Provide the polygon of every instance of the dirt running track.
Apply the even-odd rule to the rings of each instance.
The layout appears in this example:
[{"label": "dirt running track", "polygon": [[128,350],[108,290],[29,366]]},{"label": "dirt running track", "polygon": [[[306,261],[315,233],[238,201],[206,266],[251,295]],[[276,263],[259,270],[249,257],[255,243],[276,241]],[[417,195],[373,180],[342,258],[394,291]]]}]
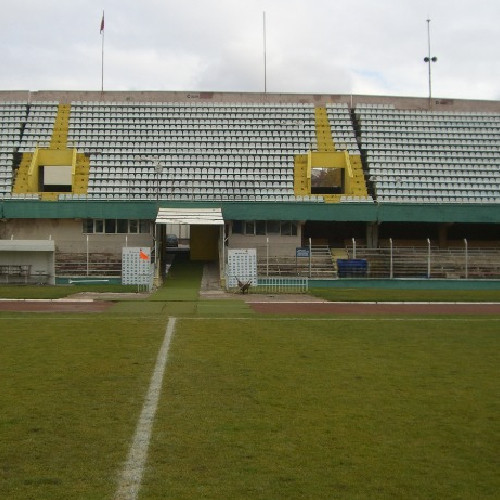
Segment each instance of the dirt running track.
[{"label": "dirt running track", "polygon": [[403,315],[500,315],[500,303],[494,304],[474,304],[470,303],[464,304],[455,303],[449,304],[441,303],[359,303],[300,302],[249,302],[249,306],[257,312],[267,314],[298,315],[296,314],[323,315]]},{"label": "dirt running track", "polygon": [[[252,301],[247,301],[248,305],[257,312],[264,314],[297,315],[402,315],[500,315],[500,303],[489,303],[485,304],[477,303],[340,303],[310,301],[288,301],[268,299],[264,302],[258,302],[254,297]],[[0,311],[27,312],[49,312],[84,313],[103,312],[114,304],[110,301],[75,301],[15,300],[11,301],[5,300],[0,300]]]},{"label": "dirt running track", "polygon": [[107,310],[112,304],[112,302],[97,301],[91,302],[82,302],[54,301],[50,302],[44,301],[0,301],[0,311],[31,312],[48,312],[52,313],[56,312],[71,313],[86,313],[101,312]]}]

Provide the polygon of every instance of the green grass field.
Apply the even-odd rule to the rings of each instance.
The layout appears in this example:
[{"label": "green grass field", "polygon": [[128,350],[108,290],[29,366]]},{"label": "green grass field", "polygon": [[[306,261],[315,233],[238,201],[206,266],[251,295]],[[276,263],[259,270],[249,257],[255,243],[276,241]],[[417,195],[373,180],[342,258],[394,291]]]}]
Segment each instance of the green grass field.
[{"label": "green grass field", "polygon": [[[346,318],[327,321],[256,319],[198,319],[194,317],[180,320],[173,340],[140,499],[173,498],[495,498],[499,489],[498,468],[500,398],[498,387],[498,323],[495,319],[387,320],[359,321]],[[119,472],[126,456],[167,321],[162,310],[120,319],[116,314],[70,316],[0,315],[0,378],[2,385],[0,404],[0,497],[12,499],[112,498]]]},{"label": "green grass field", "polygon": [[412,290],[357,288],[314,288],[310,290],[311,294],[333,302],[360,302],[364,301],[371,302],[474,302],[500,302],[500,290],[463,290],[459,289],[451,290]]},{"label": "green grass field", "polygon": [[142,498],[423,498],[496,498],[500,485],[498,474],[498,439],[500,402],[498,396],[498,322],[486,320],[377,321],[250,321],[181,321],[176,334],[164,394],[157,419],[149,465]]},{"label": "green grass field", "polygon": [[182,285],[176,294],[173,280],[147,302],[117,302],[108,312],[98,314],[0,313],[0,497],[11,500],[40,499],[112,499],[128,453],[169,317],[178,318],[170,350],[139,499],[365,499],[410,498],[415,499],[498,498],[500,454],[499,317],[382,318],[352,317],[291,318],[258,316],[241,300],[203,301],[192,293],[200,277],[199,269],[179,269],[176,280]]},{"label": "green grass field", "polygon": [[164,322],[161,318],[148,319],[144,317],[123,319],[98,315],[44,315],[1,313],[0,318],[0,374],[1,386],[0,413],[0,499],[23,499],[112,498],[117,468],[125,455],[155,359],[158,346],[164,333]]}]

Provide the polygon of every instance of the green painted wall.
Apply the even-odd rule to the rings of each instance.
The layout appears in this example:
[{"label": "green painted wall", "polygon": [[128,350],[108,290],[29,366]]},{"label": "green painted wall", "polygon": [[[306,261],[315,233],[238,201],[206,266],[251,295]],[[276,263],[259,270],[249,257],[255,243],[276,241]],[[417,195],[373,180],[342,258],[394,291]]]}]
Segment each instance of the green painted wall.
[{"label": "green painted wall", "polygon": [[395,222],[399,221],[422,222],[500,223],[500,205],[490,204],[479,205],[465,204],[392,204],[358,203],[329,204],[325,203],[298,203],[228,202],[212,203],[190,202],[122,201],[78,201],[44,202],[33,200],[2,200],[0,204],[0,218],[34,218],[128,218],[155,219],[158,207],[221,207],[225,220],[241,219],[272,220],[360,221],[369,222]]},{"label": "green painted wall", "polygon": [[350,279],[324,280],[313,280],[309,281],[309,288],[360,288],[383,289],[416,290],[500,290],[500,280],[455,280],[425,279]]},{"label": "green painted wall", "polygon": [[121,201],[88,201],[54,202],[28,201],[13,200],[0,203],[0,210],[1,218],[47,219],[82,218],[122,218],[153,219],[156,217],[157,207],[155,203],[144,201],[129,202]]}]

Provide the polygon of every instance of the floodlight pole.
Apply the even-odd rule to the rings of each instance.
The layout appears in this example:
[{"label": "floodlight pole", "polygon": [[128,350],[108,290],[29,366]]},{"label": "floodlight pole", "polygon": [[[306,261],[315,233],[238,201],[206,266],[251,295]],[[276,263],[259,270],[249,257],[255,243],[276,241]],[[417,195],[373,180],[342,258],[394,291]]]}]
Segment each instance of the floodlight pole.
[{"label": "floodlight pole", "polygon": [[163,167],[159,160],[155,160],[155,169],[157,181],[157,202],[159,202],[160,196],[160,181],[161,175],[163,171]]},{"label": "floodlight pole", "polygon": [[264,10],[263,15],[263,45],[264,67],[264,93],[267,93],[267,46],[266,25],[266,13]]},{"label": "floodlight pole", "polygon": [[431,106],[432,91],[431,78],[431,63],[433,62],[437,62],[437,57],[431,57],[431,53],[430,30],[430,19],[427,19],[427,27],[428,49],[428,56],[424,58],[424,63],[425,61],[428,65],[428,74],[429,104],[429,109]]},{"label": "floodlight pole", "polygon": [[161,176],[163,172],[163,165],[161,161],[158,156],[154,156],[150,157],[145,155],[136,155],[135,160],[138,162],[149,162],[153,163],[156,175],[156,194],[157,206],[160,198],[160,182]]}]

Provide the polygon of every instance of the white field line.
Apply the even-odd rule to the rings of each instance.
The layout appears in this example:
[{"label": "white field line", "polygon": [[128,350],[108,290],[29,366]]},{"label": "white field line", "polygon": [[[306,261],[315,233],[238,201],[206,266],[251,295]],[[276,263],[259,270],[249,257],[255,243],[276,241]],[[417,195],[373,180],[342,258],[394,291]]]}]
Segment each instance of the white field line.
[{"label": "white field line", "polygon": [[393,321],[402,322],[406,321],[410,322],[417,321],[421,322],[426,321],[443,321],[441,322],[452,321],[458,322],[467,321],[500,321],[500,318],[487,316],[475,317],[464,315],[464,318],[454,317],[446,317],[442,318],[438,317],[425,318],[419,317],[393,317],[389,318],[373,317],[350,317],[316,318],[286,317],[271,318],[264,317],[207,317],[179,317],[178,319],[185,321],[201,321],[214,320],[219,321],[223,320],[234,321],[265,322],[277,321],[310,322],[318,321],[345,322],[351,321],[368,322],[389,322]]},{"label": "white field line", "polygon": [[[334,322],[351,321],[357,321],[361,322],[366,321],[376,322],[407,321],[411,322],[414,321],[460,321],[500,321],[500,319],[494,315],[487,314],[478,316],[478,315],[473,316],[465,314],[461,317],[457,317],[452,314],[446,314],[445,317],[409,317],[404,315],[397,317],[379,317],[375,316],[357,317],[344,316],[340,317],[327,317],[313,318],[309,317],[305,318],[298,316],[282,317],[233,317],[227,316],[221,317],[209,316],[205,317],[199,316],[194,316],[178,317],[179,320],[203,321],[212,320],[220,321],[221,320],[262,322],[271,321],[300,321],[304,322],[313,321],[330,321]],[[37,322],[49,321],[84,322],[88,321],[86,317],[65,317],[57,318],[40,316],[36,318]],[[12,316],[0,316],[0,321],[28,321],[27,317]]]},{"label": "white field line", "polygon": [[91,298],[68,298],[62,297],[64,298],[55,298],[51,299],[51,298],[46,299],[40,298],[30,298],[32,299],[24,298],[0,298],[0,302],[7,303],[15,302],[29,303],[33,302],[34,303],[93,303],[95,299]]},{"label": "white field line", "polygon": [[168,322],[166,331],[163,343],[158,353],[155,367],[151,379],[150,384],[138,422],[135,435],[131,444],[127,460],[119,479],[118,486],[115,495],[115,500],[133,500],[137,499],[141,483],[151,437],[153,423],[161,391],[170,343],[175,330],[176,318],[170,318]]},{"label": "white field line", "polygon": [[344,305],[348,304],[353,305],[498,305],[498,302],[422,302],[389,302],[385,301],[377,302],[372,301],[368,302],[358,301],[354,302],[342,301],[333,302],[323,301],[277,301],[273,302],[269,301],[247,301],[248,304],[287,304],[328,304],[335,305],[337,304]]}]

